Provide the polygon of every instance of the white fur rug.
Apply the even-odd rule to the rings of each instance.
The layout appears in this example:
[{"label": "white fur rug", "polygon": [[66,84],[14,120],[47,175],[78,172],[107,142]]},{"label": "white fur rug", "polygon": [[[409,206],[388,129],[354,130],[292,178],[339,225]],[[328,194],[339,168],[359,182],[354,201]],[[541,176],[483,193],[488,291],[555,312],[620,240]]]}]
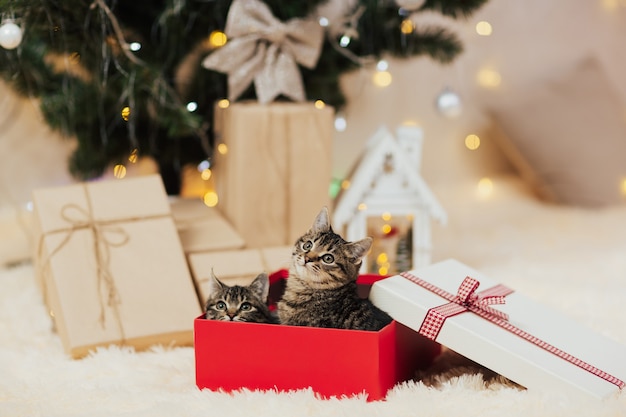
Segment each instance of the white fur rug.
[{"label": "white fur rug", "polygon": [[[287,393],[242,391],[234,394],[200,391],[195,385],[193,349],[159,347],[140,353],[114,347],[101,349],[81,361],[69,359],[63,352],[60,341],[53,331],[34,280],[32,265],[26,264],[0,269],[0,416],[56,417],[169,416],[271,417],[282,416],[499,416],[626,416],[626,392],[602,401],[556,396],[548,393],[520,390],[509,385],[497,383],[484,384],[482,374],[467,373],[457,377],[454,369],[442,374],[435,386],[417,382],[398,385],[384,401],[368,403],[362,398],[319,400],[309,390]],[[626,290],[626,207],[592,211],[550,206],[540,203],[526,193],[517,181],[498,180],[490,198],[477,196],[472,186],[466,185],[435,191],[449,215],[449,225],[434,230],[435,259],[455,258],[532,297],[559,310],[600,333],[626,345],[626,314],[623,309]]]}]

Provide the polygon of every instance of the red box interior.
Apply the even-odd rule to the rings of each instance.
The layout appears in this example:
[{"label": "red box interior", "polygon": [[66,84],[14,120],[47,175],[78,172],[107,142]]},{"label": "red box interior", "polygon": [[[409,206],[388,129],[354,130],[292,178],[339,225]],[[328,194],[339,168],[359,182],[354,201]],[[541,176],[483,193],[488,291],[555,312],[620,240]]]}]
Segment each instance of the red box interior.
[{"label": "red box interior", "polygon": [[[414,378],[416,370],[427,367],[440,351],[440,346],[419,335],[409,328],[395,321],[378,332],[250,323],[227,322],[208,320],[199,317],[194,320],[196,383],[199,388],[230,391],[246,388],[252,390],[273,390],[286,391],[310,387],[323,398],[366,393],[369,401],[383,399],[389,389],[399,382]],[[285,270],[271,275],[270,304],[274,304],[284,289]],[[372,283],[385,277],[370,276],[360,277],[359,282],[361,296],[366,296]]]}]

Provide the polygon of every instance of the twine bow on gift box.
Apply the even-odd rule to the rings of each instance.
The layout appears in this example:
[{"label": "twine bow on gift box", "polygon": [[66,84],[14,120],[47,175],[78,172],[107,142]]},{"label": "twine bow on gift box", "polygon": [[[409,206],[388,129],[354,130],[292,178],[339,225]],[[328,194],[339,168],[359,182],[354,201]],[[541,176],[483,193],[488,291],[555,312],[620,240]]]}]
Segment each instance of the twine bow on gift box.
[{"label": "twine bow on gift box", "polygon": [[320,55],[324,32],[318,22],[312,19],[292,19],[286,22],[282,22],[275,18],[266,4],[259,0],[233,0],[226,21],[225,33],[229,39],[226,44],[206,57],[202,64],[205,68],[214,70],[228,74],[229,99],[235,101],[253,81],[259,102],[263,104],[270,102],[281,94],[295,101],[304,101],[306,97],[298,64],[310,69],[314,68]]},{"label": "twine bow on gift box", "polygon": [[[50,266],[50,260],[69,242],[75,231],[86,229],[91,229],[93,237],[93,251],[95,258],[98,296],[100,303],[100,314],[99,321],[102,327],[105,328],[106,306],[111,307],[120,332],[120,338],[123,343],[126,339],[118,307],[121,302],[113,276],[110,270],[110,248],[123,246],[128,242],[129,237],[126,231],[122,228],[114,225],[109,222],[96,221],[93,217],[88,197],[88,209],[83,208],[75,204],[67,204],[61,209],[60,217],[68,223],[70,227],[49,231],[41,236],[38,252],[42,258],[43,240],[47,234],[64,232],[65,236],[49,254],[42,263],[44,275],[48,273]],[[44,291],[44,298],[47,298],[46,281],[42,275],[42,284]],[[84,193],[88,194],[86,186]]]},{"label": "twine bow on gift box", "polygon": [[[105,322],[105,304],[115,309],[116,317],[119,316],[116,307],[121,302],[118,291],[116,287],[114,279],[109,267],[110,263],[110,247],[118,247],[122,246],[128,242],[129,237],[123,228],[100,222],[96,222],[92,217],[90,212],[74,204],[69,204],[64,206],[61,212],[61,217],[73,226],[72,227],[66,237],[59,246],[59,250],[69,239],[73,231],[80,229],[91,229],[94,240],[94,252],[96,259],[97,278],[98,282],[97,286],[100,300],[100,323],[104,328]],[[104,286],[106,289],[106,297],[102,292]],[[123,333],[123,329],[120,323],[121,332]]]}]

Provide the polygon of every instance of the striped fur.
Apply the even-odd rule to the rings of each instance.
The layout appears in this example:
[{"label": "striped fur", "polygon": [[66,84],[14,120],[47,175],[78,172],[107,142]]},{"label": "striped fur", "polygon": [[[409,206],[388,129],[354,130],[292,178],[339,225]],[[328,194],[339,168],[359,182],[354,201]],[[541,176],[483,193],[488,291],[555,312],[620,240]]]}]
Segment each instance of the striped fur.
[{"label": "striped fur", "polygon": [[370,237],[356,242],[347,242],[332,230],[327,209],[323,208],[316,218],[312,228],[298,239],[293,247],[292,258],[285,293],[277,306],[281,324],[361,330],[379,330],[391,322],[391,317],[375,306],[368,299],[361,299],[357,294],[356,282],[363,258],[370,249],[372,241]]},{"label": "striped fur", "polygon": [[272,315],[266,303],[269,289],[269,280],[266,273],[261,273],[247,286],[243,286],[237,285],[229,286],[223,283],[212,273],[209,282],[209,296],[205,305],[205,318],[215,320],[244,322],[267,323],[277,323],[277,318]]}]

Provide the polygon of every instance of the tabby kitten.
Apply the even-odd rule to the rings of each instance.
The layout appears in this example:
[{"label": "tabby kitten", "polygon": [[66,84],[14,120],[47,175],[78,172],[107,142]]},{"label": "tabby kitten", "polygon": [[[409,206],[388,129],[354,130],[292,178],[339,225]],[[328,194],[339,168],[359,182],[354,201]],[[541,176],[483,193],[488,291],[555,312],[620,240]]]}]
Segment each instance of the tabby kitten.
[{"label": "tabby kitten", "polygon": [[264,273],[259,274],[249,285],[245,286],[236,285],[230,286],[223,283],[212,272],[209,281],[209,296],[205,305],[205,318],[215,320],[244,322],[267,323],[278,323],[277,319],[270,311],[266,303],[269,290],[269,282],[268,275]]},{"label": "tabby kitten", "polygon": [[311,228],[297,240],[293,248],[292,258],[284,295],[277,305],[279,318],[282,324],[360,330],[379,330],[391,322],[392,318],[369,301],[358,296],[356,281],[363,258],[371,248],[372,238],[367,238],[354,242],[347,242],[339,235],[333,232],[330,224],[328,210],[324,207],[317,216]]}]

